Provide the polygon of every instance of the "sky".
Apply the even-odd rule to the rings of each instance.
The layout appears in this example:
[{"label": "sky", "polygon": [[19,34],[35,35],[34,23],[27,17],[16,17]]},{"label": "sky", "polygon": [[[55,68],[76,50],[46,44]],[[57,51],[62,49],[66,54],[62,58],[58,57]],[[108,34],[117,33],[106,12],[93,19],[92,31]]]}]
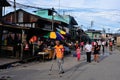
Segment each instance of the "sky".
[{"label": "sky", "polygon": [[[110,32],[114,33],[118,32],[119,29],[120,31],[120,3],[119,5],[120,1],[120,0],[16,0],[16,2],[27,5],[29,5],[37,7],[46,8],[50,8],[54,7],[61,15],[63,14],[70,15],[74,17],[75,17],[76,21],[78,22],[79,26],[85,30],[90,28],[91,29],[102,30],[103,28],[107,31],[105,32]],[[93,26],[91,28],[91,21],[93,22]],[[10,10],[8,7],[8,11]],[[10,0],[13,1],[15,0]],[[81,26],[82,25],[84,26]]]}]

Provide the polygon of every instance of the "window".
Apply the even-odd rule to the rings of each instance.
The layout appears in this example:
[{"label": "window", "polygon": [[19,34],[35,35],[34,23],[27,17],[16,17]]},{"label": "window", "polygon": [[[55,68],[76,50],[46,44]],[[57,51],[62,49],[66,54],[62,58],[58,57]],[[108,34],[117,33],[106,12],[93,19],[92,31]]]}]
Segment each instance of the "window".
[{"label": "window", "polygon": [[18,22],[23,22],[23,12],[20,11],[18,14]]}]

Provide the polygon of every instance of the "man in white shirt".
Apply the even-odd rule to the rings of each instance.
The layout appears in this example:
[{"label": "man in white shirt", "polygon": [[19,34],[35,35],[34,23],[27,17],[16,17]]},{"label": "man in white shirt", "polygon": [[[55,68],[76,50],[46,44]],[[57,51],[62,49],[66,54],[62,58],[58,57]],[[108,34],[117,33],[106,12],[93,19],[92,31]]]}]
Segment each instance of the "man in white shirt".
[{"label": "man in white shirt", "polygon": [[98,42],[98,46],[100,47],[99,52],[101,49],[101,47],[102,43],[100,39]]},{"label": "man in white shirt", "polygon": [[102,41],[102,50],[104,55],[104,51],[106,51],[104,49],[105,45],[105,41]]},{"label": "man in white shirt", "polygon": [[92,46],[91,44],[87,42],[85,46],[85,49],[87,58],[87,62],[91,63],[91,58]]}]

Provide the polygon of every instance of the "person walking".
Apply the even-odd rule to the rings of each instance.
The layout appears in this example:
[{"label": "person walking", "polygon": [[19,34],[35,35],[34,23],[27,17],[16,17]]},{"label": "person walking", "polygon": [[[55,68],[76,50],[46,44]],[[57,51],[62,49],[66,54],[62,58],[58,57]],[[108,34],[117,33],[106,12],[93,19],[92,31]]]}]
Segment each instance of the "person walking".
[{"label": "person walking", "polygon": [[83,51],[84,44],[83,40],[80,44],[80,45],[82,49],[81,50]]},{"label": "person walking", "polygon": [[96,41],[96,45],[94,47],[94,60],[95,62],[99,62],[99,50],[100,48],[97,42]]},{"label": "person walking", "polygon": [[105,41],[102,41],[102,49],[104,55],[105,49]]},{"label": "person walking", "polygon": [[75,49],[77,49],[79,45],[79,42],[77,40],[75,44]]},{"label": "person walking", "polygon": [[109,51],[112,51],[112,48],[113,44],[111,40],[110,39],[109,46]]},{"label": "person walking", "polygon": [[102,44],[101,40],[99,40],[97,41],[99,48],[100,46],[99,52],[101,50],[101,46]]},{"label": "person walking", "polygon": [[30,50],[29,45],[27,41],[24,41],[23,44],[23,57],[22,57],[25,62],[26,62],[27,58],[29,58],[29,52]]},{"label": "person walking", "polygon": [[105,42],[106,50],[108,47],[108,41]]},{"label": "person walking", "polygon": [[79,62],[81,55],[81,48],[78,46],[76,50],[77,59]]},{"label": "person walking", "polygon": [[91,58],[92,46],[90,43],[89,41],[89,43],[87,42],[85,46],[85,49],[87,58],[87,62],[91,63]]},{"label": "person walking", "polygon": [[95,46],[96,42],[94,40],[92,43],[93,48]]},{"label": "person walking", "polygon": [[54,48],[54,54],[53,58],[55,58],[56,55],[57,61],[57,62],[59,70],[59,74],[63,74],[64,72],[63,68],[64,58],[64,46],[59,43],[61,42],[57,40],[55,43],[56,43],[56,46]]}]

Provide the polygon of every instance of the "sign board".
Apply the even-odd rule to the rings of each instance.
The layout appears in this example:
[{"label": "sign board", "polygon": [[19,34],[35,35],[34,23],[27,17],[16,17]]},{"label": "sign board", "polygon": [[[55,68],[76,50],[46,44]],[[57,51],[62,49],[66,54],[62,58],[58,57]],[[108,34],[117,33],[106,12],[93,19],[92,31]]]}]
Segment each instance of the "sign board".
[{"label": "sign board", "polygon": [[52,31],[52,26],[51,25],[47,25],[47,23],[44,27],[44,28],[41,29],[45,30]]}]

